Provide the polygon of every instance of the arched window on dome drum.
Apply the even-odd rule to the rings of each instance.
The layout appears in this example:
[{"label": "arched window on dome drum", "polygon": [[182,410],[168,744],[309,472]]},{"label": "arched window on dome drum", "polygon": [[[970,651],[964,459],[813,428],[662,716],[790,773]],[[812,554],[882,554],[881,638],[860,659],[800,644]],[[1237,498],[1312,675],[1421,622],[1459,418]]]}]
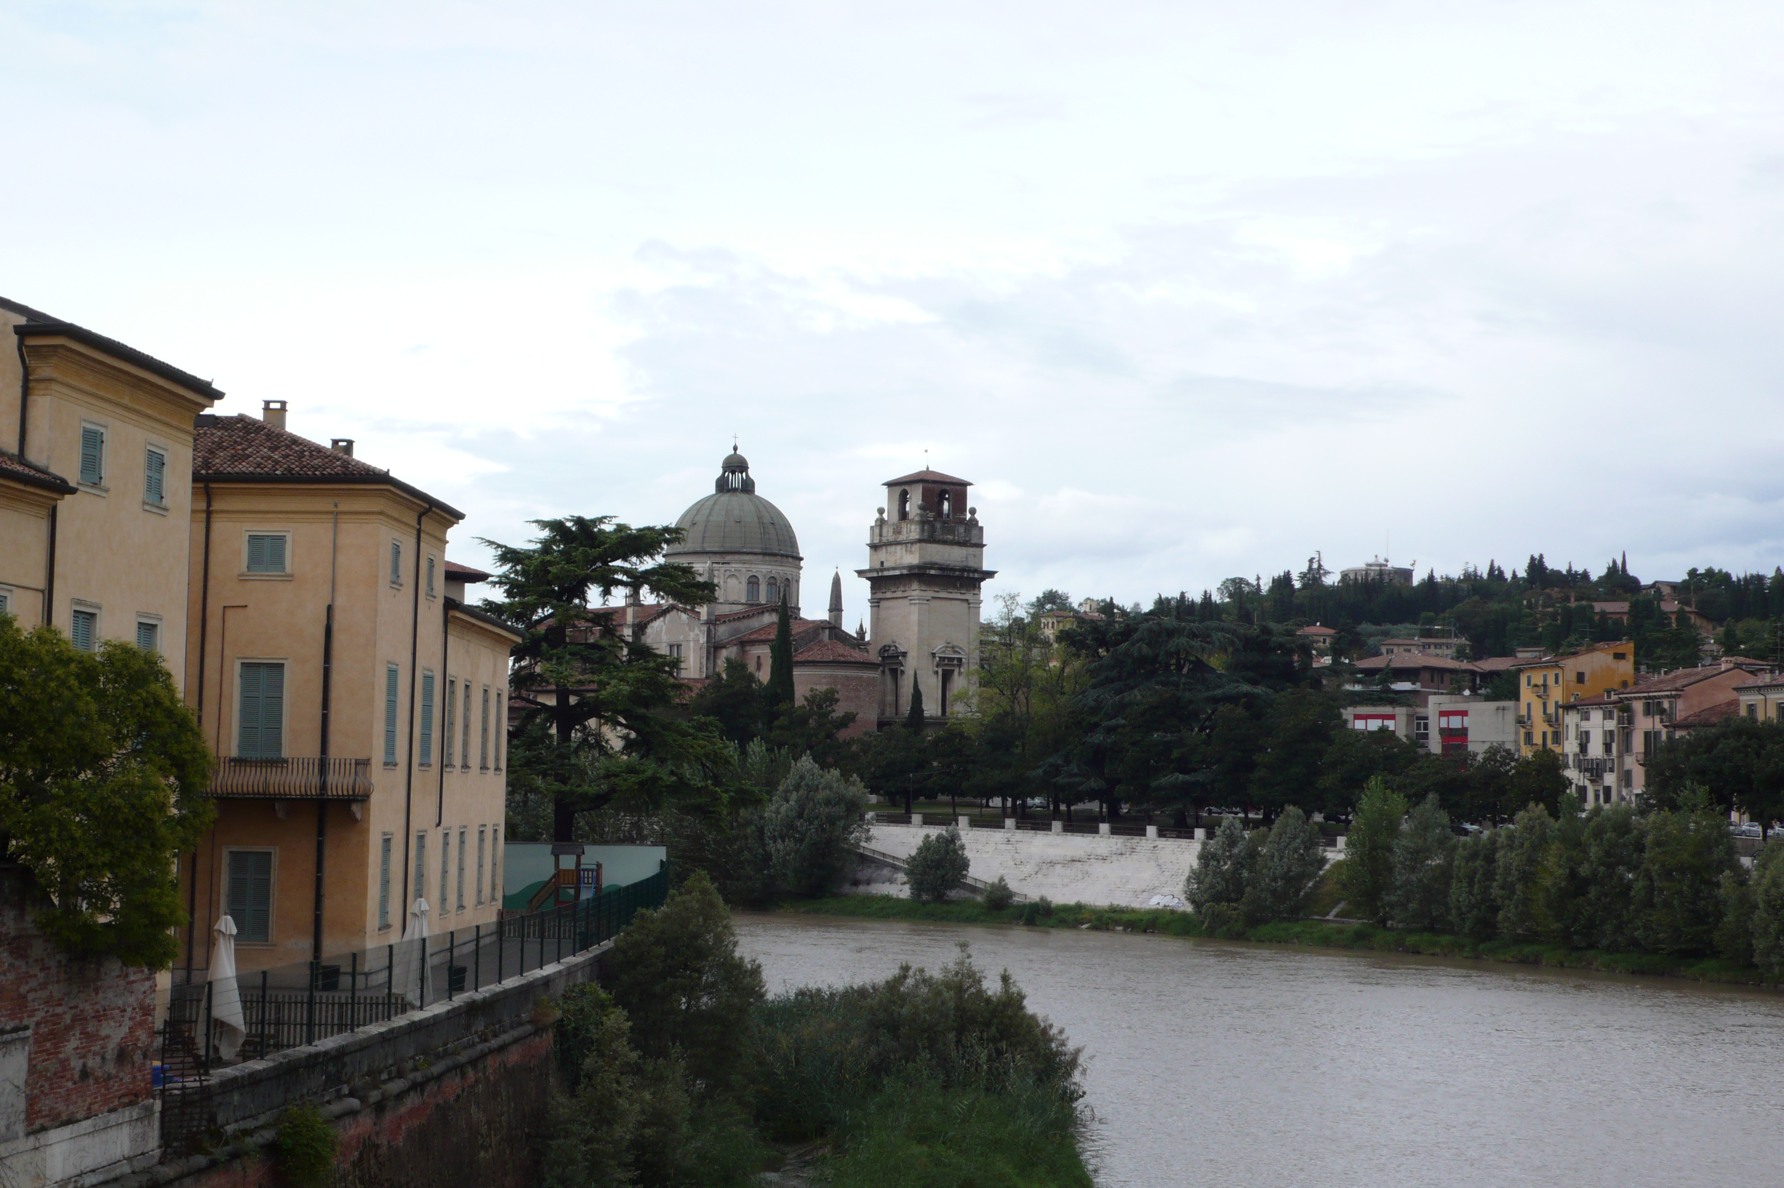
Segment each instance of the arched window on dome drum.
[{"label": "arched window on dome drum", "polygon": [[750,603],[760,603],[760,582],[758,577],[752,575],[748,579],[746,601]]},{"label": "arched window on dome drum", "polygon": [[945,520],[951,517],[952,511],[952,492],[945,489],[940,492],[939,499],[939,510],[940,518]]},{"label": "arched window on dome drum", "polygon": [[910,492],[906,489],[900,492],[898,507],[898,520],[908,520],[910,515]]},{"label": "arched window on dome drum", "polygon": [[780,587],[777,579],[770,577],[767,582],[767,601],[771,603],[778,603],[780,600]]}]

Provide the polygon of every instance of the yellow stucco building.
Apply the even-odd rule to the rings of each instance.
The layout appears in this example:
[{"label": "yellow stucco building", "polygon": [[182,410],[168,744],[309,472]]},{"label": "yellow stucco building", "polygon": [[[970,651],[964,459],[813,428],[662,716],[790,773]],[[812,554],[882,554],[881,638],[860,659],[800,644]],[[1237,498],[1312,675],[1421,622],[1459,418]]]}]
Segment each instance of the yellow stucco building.
[{"label": "yellow stucco building", "polygon": [[1569,655],[1543,657],[1522,661],[1512,667],[1519,675],[1519,754],[1526,757],[1542,749],[1561,751],[1563,734],[1562,707],[1566,703],[1590,699],[1631,685],[1634,679],[1633,642],[1624,641],[1600,644]]},{"label": "yellow stucco building", "polygon": [[353,457],[350,440],[325,446],[285,431],[283,402],[268,402],[264,418],[201,416],[196,429],[193,508],[188,520],[191,596],[185,655],[188,696],[219,759],[212,787],[219,819],[183,872],[184,891],[196,921],[184,960],[201,971],[209,960],[208,923],[227,911],[237,924],[237,966],[248,972],[343,955],[400,939],[412,908],[425,901],[434,935],[496,922],[500,897],[508,656],[518,632],[463,604],[465,581],[486,576],[446,563],[447,537],[462,513],[386,472]]},{"label": "yellow stucco building", "polygon": [[[0,299],[0,407],[0,517],[0,605],[26,629],[50,623],[85,649],[108,639],[131,642],[173,658],[185,654],[193,419],[223,396],[211,384],[114,340],[22,305]],[[170,664],[176,683],[183,679],[183,666]]]}]

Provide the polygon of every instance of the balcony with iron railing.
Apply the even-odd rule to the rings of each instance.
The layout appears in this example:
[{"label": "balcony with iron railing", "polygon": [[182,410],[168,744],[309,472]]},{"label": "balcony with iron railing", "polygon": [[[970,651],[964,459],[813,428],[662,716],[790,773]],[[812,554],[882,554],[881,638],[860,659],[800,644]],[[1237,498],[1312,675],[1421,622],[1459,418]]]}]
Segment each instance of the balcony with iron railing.
[{"label": "balcony with iron railing", "polygon": [[372,794],[369,759],[305,757],[249,758],[226,757],[219,760],[211,778],[208,795],[215,798],[364,801]]}]

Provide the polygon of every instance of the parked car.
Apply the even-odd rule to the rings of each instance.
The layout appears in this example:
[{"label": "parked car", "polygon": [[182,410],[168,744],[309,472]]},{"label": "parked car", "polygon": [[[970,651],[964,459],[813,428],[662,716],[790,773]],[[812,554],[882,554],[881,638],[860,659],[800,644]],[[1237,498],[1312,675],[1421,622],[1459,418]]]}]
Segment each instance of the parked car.
[{"label": "parked car", "polygon": [[1733,835],[1739,838],[1761,840],[1764,836],[1762,828],[1758,823],[1731,823],[1730,830]]}]

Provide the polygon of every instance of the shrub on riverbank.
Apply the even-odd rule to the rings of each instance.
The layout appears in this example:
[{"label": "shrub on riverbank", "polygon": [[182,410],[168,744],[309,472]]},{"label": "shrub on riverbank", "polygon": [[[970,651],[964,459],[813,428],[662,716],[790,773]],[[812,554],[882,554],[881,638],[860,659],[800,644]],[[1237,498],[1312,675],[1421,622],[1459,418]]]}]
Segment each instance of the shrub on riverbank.
[{"label": "shrub on riverbank", "polygon": [[924,837],[907,862],[906,874],[911,897],[916,900],[935,903],[943,902],[951,892],[961,887],[970,867],[964,844],[957,826],[951,825],[942,832]]},{"label": "shrub on riverbank", "polygon": [[[835,1146],[835,1184],[954,1185],[968,1183],[1077,1187],[1090,1184],[1078,1154],[1079,1055],[1058,1031],[1032,1014],[1007,972],[994,986],[963,956],[936,974],[906,967],[884,982],[837,989],[803,989],[764,999],[759,966],[738,956],[732,920],[705,874],[695,874],[659,910],[643,912],[618,939],[603,968],[610,990],[584,984],[563,995],[555,1038],[567,1096],[557,1111],[544,1188],[729,1188],[744,1185],[775,1162],[774,1142],[826,1140]],[[901,1166],[875,1178],[875,1161],[892,1152]]]}]

